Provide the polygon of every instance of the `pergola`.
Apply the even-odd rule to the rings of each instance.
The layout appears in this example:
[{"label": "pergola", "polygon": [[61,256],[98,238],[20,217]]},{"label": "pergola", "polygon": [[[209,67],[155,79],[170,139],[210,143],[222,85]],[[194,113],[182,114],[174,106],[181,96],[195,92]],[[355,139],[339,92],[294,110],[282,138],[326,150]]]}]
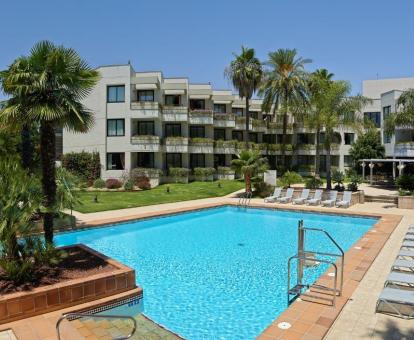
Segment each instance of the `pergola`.
[{"label": "pergola", "polygon": [[414,163],[414,159],[398,159],[392,158],[394,159],[364,159],[358,160],[361,162],[362,170],[362,177],[364,181],[365,179],[365,169],[366,165],[368,165],[370,169],[370,179],[369,181],[371,185],[373,182],[373,169],[375,165],[375,163],[392,163],[393,179],[397,178],[396,177],[396,167],[398,170],[398,176],[402,175],[405,167],[405,163]]}]

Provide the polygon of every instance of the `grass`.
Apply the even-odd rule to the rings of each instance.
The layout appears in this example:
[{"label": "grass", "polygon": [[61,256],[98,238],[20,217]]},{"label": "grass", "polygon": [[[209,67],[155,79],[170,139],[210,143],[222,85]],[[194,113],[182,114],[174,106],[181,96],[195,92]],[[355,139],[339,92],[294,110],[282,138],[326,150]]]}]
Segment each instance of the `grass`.
[{"label": "grass", "polygon": [[[222,180],[213,182],[192,182],[188,184],[164,184],[150,190],[129,192],[105,191],[81,191],[79,195],[81,203],[73,209],[82,213],[87,213],[128,208],[144,206],[157,204],[168,203],[213,197],[224,196],[243,188],[245,182],[237,181]],[[98,203],[93,202],[96,194],[98,198]],[[170,192],[167,194],[167,187],[169,187]]]}]

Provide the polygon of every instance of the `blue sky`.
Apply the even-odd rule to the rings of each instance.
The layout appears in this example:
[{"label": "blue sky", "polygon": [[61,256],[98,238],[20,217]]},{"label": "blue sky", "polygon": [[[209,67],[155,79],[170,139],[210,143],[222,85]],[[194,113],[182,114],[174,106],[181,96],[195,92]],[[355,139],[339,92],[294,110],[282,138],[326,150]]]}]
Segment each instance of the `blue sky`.
[{"label": "blue sky", "polygon": [[166,77],[188,76],[192,82],[211,82],[215,88],[228,88],[229,84],[223,75],[223,70],[232,58],[232,53],[239,51],[242,44],[256,49],[258,56],[265,61],[268,52],[280,48],[296,48],[301,56],[313,59],[310,70],[321,67],[329,69],[337,78],[351,81],[355,93],[361,91],[361,80],[390,77],[414,76],[414,26],[413,22],[414,0],[391,1],[377,0],[312,0],[291,1],[273,0],[254,1],[238,0],[205,1],[175,0],[96,1],[74,0],[67,1],[53,0],[31,1],[3,0],[1,4],[1,18],[0,69],[4,69],[19,55],[26,54],[35,42],[45,39],[74,48],[93,66],[126,63],[130,60],[136,71],[153,70],[162,70]]}]

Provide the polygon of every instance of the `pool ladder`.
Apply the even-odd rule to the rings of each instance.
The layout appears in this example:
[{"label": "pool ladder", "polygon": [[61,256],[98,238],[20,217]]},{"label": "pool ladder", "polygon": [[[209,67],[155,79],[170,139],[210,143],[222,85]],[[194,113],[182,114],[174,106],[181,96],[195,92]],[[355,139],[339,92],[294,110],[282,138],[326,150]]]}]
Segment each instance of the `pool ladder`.
[{"label": "pool ladder", "polygon": [[95,314],[83,313],[79,313],[73,312],[75,313],[70,313],[64,314],[59,318],[56,324],[57,338],[59,340],[61,340],[60,329],[61,322],[65,319],[69,320],[70,321],[80,318],[85,317],[85,318],[108,319],[122,319],[126,320],[127,319],[132,321],[133,327],[131,331],[128,335],[115,338],[114,340],[123,340],[130,339],[135,333],[137,328],[137,324],[135,319],[131,316],[119,315],[107,315]]},{"label": "pool ladder", "polygon": [[[344,251],[328,232],[322,229],[316,228],[305,228],[303,225],[303,220],[298,221],[298,250],[297,254],[289,258],[288,263],[288,283],[287,296],[288,304],[290,304],[297,298],[301,296],[305,298],[309,298],[313,301],[317,300],[325,302],[330,302],[332,306],[335,306],[336,297],[341,295],[343,288]],[[334,270],[333,283],[333,287],[330,287],[319,284],[306,284],[303,280],[304,268],[309,265],[310,262],[317,266],[322,263],[329,264]],[[305,250],[305,240],[307,232],[315,232],[324,234],[338,250],[338,254]],[[296,284],[291,288],[291,264],[293,260],[297,260],[297,277]],[[316,256],[334,257],[338,260],[336,261],[320,258]],[[340,267],[339,288],[338,287],[338,263]]]},{"label": "pool ladder", "polygon": [[252,192],[250,191],[245,191],[240,197],[238,203],[239,207],[240,206],[246,207],[250,205],[250,203],[252,196]]}]

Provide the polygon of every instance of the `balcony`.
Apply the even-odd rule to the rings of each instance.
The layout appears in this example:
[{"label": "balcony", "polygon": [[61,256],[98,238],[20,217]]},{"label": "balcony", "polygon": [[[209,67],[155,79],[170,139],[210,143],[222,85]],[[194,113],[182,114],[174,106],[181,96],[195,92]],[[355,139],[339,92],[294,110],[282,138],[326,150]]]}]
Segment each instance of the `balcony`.
[{"label": "balcony", "polygon": [[235,154],[236,152],[236,147],[238,142],[234,140],[226,141],[220,140],[216,140],[215,143],[214,153],[219,154]]},{"label": "balcony", "polygon": [[266,122],[262,120],[256,119],[251,119],[252,131],[255,132],[266,132]]},{"label": "balcony", "polygon": [[[283,129],[283,124],[279,122],[271,122],[267,125],[266,129],[266,133],[271,134],[282,133]],[[292,134],[293,132],[293,124],[289,123],[287,125],[287,132],[288,134]]]},{"label": "balcony", "polygon": [[188,108],[184,106],[164,106],[162,112],[162,120],[168,122],[186,122],[188,119]]},{"label": "balcony", "polygon": [[138,118],[145,119],[145,118],[152,119],[156,119],[160,118],[160,107],[158,102],[142,102],[134,101],[136,102],[131,102],[131,110],[133,110],[133,116],[134,118]]},{"label": "balcony", "polygon": [[[246,118],[244,117],[236,117],[235,122],[235,129],[240,130],[245,130],[246,128]],[[252,129],[252,125],[250,121],[249,128],[250,131]]]},{"label": "balcony", "polygon": [[169,137],[165,138],[165,152],[170,153],[187,153],[188,151],[188,138],[184,137]]},{"label": "balcony", "polygon": [[[268,144],[266,150],[267,150],[267,154],[272,155],[281,155],[282,153],[282,145],[280,144]],[[286,143],[285,148],[286,155],[291,155],[293,150],[293,145],[291,144],[287,144]]]},{"label": "balcony", "polygon": [[414,157],[414,143],[413,141],[409,141],[407,142],[400,142],[395,145],[394,150],[394,156],[399,157]]},{"label": "balcony", "polygon": [[298,144],[296,147],[297,153],[301,155],[314,155],[315,153],[316,145],[314,144]]},{"label": "balcony", "polygon": [[141,152],[159,152],[160,150],[160,140],[159,136],[147,135],[136,135],[131,137],[131,144],[134,145],[134,151]]},{"label": "balcony", "polygon": [[191,140],[190,138],[189,148],[189,152],[192,153],[200,153],[204,154],[209,153],[213,153],[214,151],[214,142],[212,139],[206,138],[192,138]]},{"label": "balcony", "polygon": [[210,110],[194,110],[189,112],[189,123],[191,124],[208,125],[212,125],[213,123],[213,112]]},{"label": "balcony", "polygon": [[235,128],[236,124],[235,123],[235,115],[231,113],[214,113],[214,125],[215,127],[230,128]]}]

